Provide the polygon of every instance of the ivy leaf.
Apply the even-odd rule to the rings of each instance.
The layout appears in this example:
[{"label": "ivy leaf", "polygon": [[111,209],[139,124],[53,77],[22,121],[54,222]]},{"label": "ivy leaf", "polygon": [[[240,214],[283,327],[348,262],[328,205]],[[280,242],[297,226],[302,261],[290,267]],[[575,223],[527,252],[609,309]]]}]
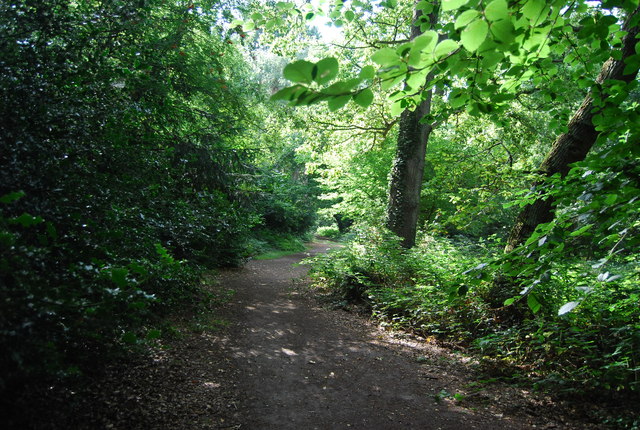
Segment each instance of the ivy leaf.
[{"label": "ivy leaf", "polygon": [[331,111],[335,111],[341,108],[347,104],[351,99],[351,95],[345,95],[343,96],[339,96],[328,99],[328,106],[330,110]]},{"label": "ivy leaf", "polygon": [[494,0],[486,6],[484,11],[486,19],[490,21],[495,21],[508,19],[509,15],[508,5],[506,0]]},{"label": "ivy leaf", "polygon": [[442,3],[442,10],[445,11],[454,10],[459,8],[467,4],[469,0],[443,0]]},{"label": "ivy leaf", "polygon": [[289,80],[293,82],[310,84],[313,80],[313,71],[315,66],[316,65],[312,63],[305,60],[299,60],[285,66],[283,73],[284,77]]},{"label": "ivy leaf", "polygon": [[364,108],[367,108],[373,102],[374,96],[373,92],[370,89],[366,88],[358,93],[354,94],[353,98],[354,102]]},{"label": "ivy leaf", "polygon": [[316,65],[317,70],[314,79],[318,84],[323,85],[329,82],[333,79],[338,75],[339,67],[338,61],[334,57],[330,57],[319,61]]},{"label": "ivy leaf", "polygon": [[475,52],[482,44],[485,40],[489,31],[489,27],[486,21],[482,20],[476,20],[470,24],[462,31],[461,36],[461,41],[463,45],[467,50],[471,52]]},{"label": "ivy leaf", "polygon": [[375,53],[371,57],[372,61],[384,67],[387,67],[396,63],[400,63],[400,58],[394,49],[386,47],[382,48]]}]

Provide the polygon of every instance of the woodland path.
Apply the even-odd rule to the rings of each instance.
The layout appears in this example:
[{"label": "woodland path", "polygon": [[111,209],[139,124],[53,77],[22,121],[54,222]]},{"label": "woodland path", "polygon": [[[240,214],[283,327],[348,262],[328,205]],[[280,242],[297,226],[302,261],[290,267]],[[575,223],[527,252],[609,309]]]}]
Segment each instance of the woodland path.
[{"label": "woodland path", "polygon": [[213,293],[222,297],[229,287],[236,292],[225,304],[190,320],[174,339],[133,360],[116,364],[94,379],[91,384],[72,391],[59,392],[48,401],[47,411],[33,410],[39,424],[20,428],[57,429],[233,429],[237,430],[440,429],[594,429],[599,427],[582,418],[579,409],[508,385],[484,384],[476,364],[430,342],[404,334],[383,331],[355,313],[324,307],[309,291],[305,277],[308,267],[298,264],[303,258],[327,251],[336,244],[313,243],[307,252],[272,260],[254,260],[241,269],[223,271],[211,288]]},{"label": "woodland path", "polygon": [[[236,428],[249,429],[507,429],[534,428],[568,428],[571,424],[554,421],[560,417],[543,418],[534,411],[526,414],[522,393],[502,392],[516,397],[500,402],[500,389],[483,397],[481,393],[470,406],[459,405],[453,398],[440,393],[455,393],[473,383],[462,365],[438,348],[427,343],[390,336],[356,315],[340,310],[327,310],[305,292],[303,279],[308,268],[297,264],[304,257],[327,251],[331,245],[314,242],[308,252],[273,260],[252,261],[242,270],[224,273],[221,279],[223,285],[236,291],[230,310],[234,320],[224,343],[224,350],[233,360],[235,368],[235,384],[239,398]],[[511,416],[500,411],[500,407],[513,410]],[[584,422],[576,427],[585,428]]]}]

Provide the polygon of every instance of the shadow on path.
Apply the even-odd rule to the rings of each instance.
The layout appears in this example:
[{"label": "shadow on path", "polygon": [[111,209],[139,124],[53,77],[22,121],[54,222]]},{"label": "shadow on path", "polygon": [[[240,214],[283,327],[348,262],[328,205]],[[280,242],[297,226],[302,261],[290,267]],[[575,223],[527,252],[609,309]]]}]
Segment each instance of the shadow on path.
[{"label": "shadow on path", "polygon": [[[308,268],[296,264],[310,253],[298,254],[275,260],[252,261],[242,270],[224,272],[221,280],[224,286],[237,291],[233,306],[236,319],[224,349],[234,358],[238,373],[237,384],[240,396],[239,417],[245,429],[491,429],[530,428],[529,423],[518,423],[486,413],[478,414],[449,402],[436,402],[435,395],[444,387],[439,379],[425,377],[424,366],[417,363],[414,357],[397,347],[380,341],[381,333],[357,318],[342,311],[327,311],[300,292],[293,280],[303,277]],[[326,244],[314,244],[311,255],[326,251]]]}]

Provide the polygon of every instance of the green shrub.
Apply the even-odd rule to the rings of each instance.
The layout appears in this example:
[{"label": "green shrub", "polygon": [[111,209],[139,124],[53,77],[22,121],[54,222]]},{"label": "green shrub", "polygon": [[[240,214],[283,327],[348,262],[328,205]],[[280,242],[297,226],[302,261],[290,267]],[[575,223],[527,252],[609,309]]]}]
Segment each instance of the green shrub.
[{"label": "green shrub", "polygon": [[321,226],[317,228],[316,233],[317,235],[334,239],[338,238],[340,236],[340,232],[336,224],[328,226]]}]

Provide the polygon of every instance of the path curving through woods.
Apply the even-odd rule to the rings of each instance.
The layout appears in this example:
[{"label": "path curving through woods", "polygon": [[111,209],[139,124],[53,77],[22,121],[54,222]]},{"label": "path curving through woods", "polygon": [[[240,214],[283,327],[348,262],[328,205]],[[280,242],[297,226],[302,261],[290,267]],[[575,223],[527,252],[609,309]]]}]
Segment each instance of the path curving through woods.
[{"label": "path curving through woods", "polygon": [[312,294],[305,276],[309,267],[297,264],[306,257],[326,252],[337,244],[319,242],[311,244],[308,251],[274,260],[255,260],[240,269],[222,271],[210,288],[215,297],[223,298],[228,288],[236,291],[231,300],[203,314],[178,316],[176,335],[162,340],[155,348],[125,361],[120,361],[97,373],[89,383],[77,388],[52,387],[43,395],[42,407],[35,407],[20,429],[59,429],[186,430],[215,429],[254,430],[425,429],[594,429],[602,427],[585,419],[582,410],[596,406],[592,404],[561,403],[510,385],[483,382],[487,377],[473,361],[420,338],[382,330],[357,314],[324,307]]},{"label": "path curving through woods", "polygon": [[486,429],[553,428],[569,428],[551,419],[522,414],[506,415],[490,405],[467,407],[455,400],[455,388],[472,385],[472,380],[465,380],[464,370],[442,364],[443,353],[436,347],[414,341],[399,341],[355,315],[339,310],[327,310],[305,292],[303,280],[308,268],[298,264],[304,257],[328,251],[333,245],[314,243],[308,252],[273,260],[252,261],[242,270],[226,272],[221,279],[223,286],[234,289],[236,294],[230,310],[234,320],[223,349],[233,359],[239,399],[237,414],[237,428],[248,429]]}]

